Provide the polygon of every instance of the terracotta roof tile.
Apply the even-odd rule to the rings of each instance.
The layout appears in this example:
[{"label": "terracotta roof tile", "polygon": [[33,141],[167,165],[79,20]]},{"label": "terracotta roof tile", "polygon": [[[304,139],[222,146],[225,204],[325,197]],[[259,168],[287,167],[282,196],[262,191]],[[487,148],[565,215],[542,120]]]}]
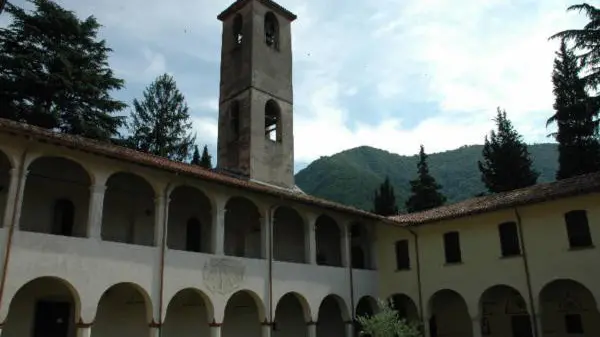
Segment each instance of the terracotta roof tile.
[{"label": "terracotta roof tile", "polygon": [[[297,20],[297,16],[282,6],[275,2],[271,0],[256,0],[273,10],[277,11],[286,18],[291,21]],[[225,20],[231,15],[236,12],[251,0],[236,0],[227,8],[218,15],[217,18],[222,21]]]},{"label": "terracotta roof tile", "polygon": [[346,213],[366,218],[391,222],[389,219],[358,209],[310,196],[293,190],[278,188],[223,174],[194,165],[169,160],[165,158],[137,151],[107,143],[67,134],[54,132],[50,130],[10,120],[0,118],[0,132],[12,134],[31,138],[38,141],[49,143],[115,159],[187,175],[203,180],[235,188],[243,188],[250,191],[287,199],[293,201]]},{"label": "terracotta roof tile", "polygon": [[520,206],[563,198],[578,195],[600,192],[600,172],[596,172],[550,183],[544,183],[508,192],[479,197],[421,212],[390,217],[390,219],[405,225],[415,225],[456,218]]}]

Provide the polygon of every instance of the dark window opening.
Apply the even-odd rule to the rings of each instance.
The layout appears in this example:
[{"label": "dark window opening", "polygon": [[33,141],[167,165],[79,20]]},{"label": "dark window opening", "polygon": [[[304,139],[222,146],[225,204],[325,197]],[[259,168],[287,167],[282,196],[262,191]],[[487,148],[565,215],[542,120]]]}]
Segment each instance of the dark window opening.
[{"label": "dark window opening", "polygon": [[351,262],[352,268],[359,269],[365,269],[365,260],[364,253],[362,248],[357,246],[353,246],[351,252]]},{"label": "dark window opening", "polygon": [[429,319],[429,324],[430,336],[433,337],[438,337],[437,324],[435,315]]},{"label": "dark window opening", "polygon": [[67,236],[72,236],[73,234],[75,207],[71,201],[67,199],[61,199],[57,200],[54,206],[54,219],[51,231],[52,234]]},{"label": "dark window opening", "polygon": [[580,314],[566,314],[564,317],[566,332],[566,333],[571,334],[584,334],[582,319]]},{"label": "dark window opening", "polygon": [[233,24],[233,32],[235,45],[237,46],[242,44],[243,36],[243,20],[241,15],[240,14],[236,14]]},{"label": "dark window opening", "polygon": [[515,315],[511,317],[512,337],[533,337],[531,322],[529,315]]},{"label": "dark window opening", "polygon": [[232,136],[232,140],[236,141],[239,140],[240,134],[240,111],[239,102],[234,100],[231,104],[230,109],[230,119]]},{"label": "dark window opening", "polygon": [[265,110],[265,137],[270,140],[276,142],[281,142],[281,117],[279,105],[275,101],[271,99],[266,103]]},{"label": "dark window opening", "polygon": [[69,337],[71,316],[71,304],[68,302],[60,302],[40,300],[35,305],[34,320],[33,333],[33,337]]},{"label": "dark window opening", "polygon": [[498,225],[501,246],[501,250],[502,256],[511,256],[520,255],[521,253],[519,242],[518,230],[516,222],[506,222]]},{"label": "dark window opening", "polygon": [[566,224],[567,232],[569,243],[571,248],[584,247],[588,247],[592,246],[592,242],[587,216],[586,211],[582,210],[576,210],[567,212],[564,216]]},{"label": "dark window opening", "polygon": [[186,251],[197,252],[201,252],[201,223],[196,218],[192,218],[188,220],[186,228]]},{"label": "dark window opening", "polygon": [[410,260],[408,240],[400,240],[395,243],[396,265],[396,270],[403,270],[410,269]]},{"label": "dark window opening", "polygon": [[273,13],[271,11],[265,15],[264,25],[265,33],[265,41],[268,46],[277,50],[279,49],[279,28],[277,19]]},{"label": "dark window opening", "polygon": [[459,263],[462,261],[460,245],[459,232],[449,232],[444,234],[444,243],[445,255],[446,263]]}]

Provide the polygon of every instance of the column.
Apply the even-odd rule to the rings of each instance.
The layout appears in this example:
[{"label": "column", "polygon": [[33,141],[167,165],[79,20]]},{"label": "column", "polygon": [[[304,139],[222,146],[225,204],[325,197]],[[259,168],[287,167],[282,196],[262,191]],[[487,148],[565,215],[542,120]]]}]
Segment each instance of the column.
[{"label": "column", "polygon": [[317,265],[316,255],[317,257],[316,233],[316,224],[317,216],[310,214],[308,217],[307,230],[306,251],[307,255],[306,259],[307,263],[313,265]]},{"label": "column", "polygon": [[353,321],[348,321],[350,322],[346,322],[346,337],[354,337],[354,326]]},{"label": "column", "polygon": [[270,208],[265,210],[265,215],[260,218],[262,239],[261,240],[261,257],[264,259],[269,259],[272,255],[272,240],[271,236],[273,228],[272,227],[272,222],[271,220],[273,213]]},{"label": "column", "polygon": [[226,212],[225,203],[221,198],[216,198],[215,207],[211,231],[212,231],[211,246],[215,255],[224,255],[224,240],[225,218]]},{"label": "column", "polygon": [[474,317],[473,319],[472,317],[472,323],[473,337],[480,337],[482,336],[482,332],[481,321],[478,317]]},{"label": "column", "polygon": [[342,245],[342,253],[343,265],[346,267],[351,268],[351,236],[350,227],[348,224],[343,227],[344,229],[342,235],[342,239],[341,237],[342,242],[341,247]]},{"label": "column", "polygon": [[210,325],[210,336],[213,337],[221,337],[221,324],[217,323],[214,323]]},{"label": "column", "polygon": [[272,333],[272,326],[270,323],[266,323],[262,325],[262,337],[271,337]]},{"label": "column", "polygon": [[159,337],[160,335],[160,328],[158,325],[154,324],[151,324],[149,330],[149,337]]},{"label": "column", "polygon": [[167,217],[167,211],[168,207],[164,202],[170,202],[164,195],[160,195],[155,198],[155,218],[154,245],[160,247],[163,243],[163,238],[166,234],[164,231],[164,227],[168,220]]},{"label": "column", "polygon": [[87,232],[88,237],[100,240],[101,238],[102,221],[103,213],[103,204],[106,187],[105,185],[92,185],[90,188],[90,200],[89,200]]},{"label": "column", "polygon": [[15,194],[15,213],[13,217],[15,222],[11,225],[15,225],[15,230],[19,230],[20,219],[22,208],[24,196],[26,180],[29,172],[28,170],[24,170],[21,174],[20,179],[20,184],[18,184],[17,190]]},{"label": "column", "polygon": [[12,220],[12,216],[16,199],[16,194],[17,194],[19,170],[15,168],[11,168],[9,172],[9,185],[7,193],[7,201],[6,199],[4,218],[2,223],[5,228],[10,227]]},{"label": "column", "polygon": [[317,328],[316,322],[308,322],[307,325],[307,329],[308,337],[316,337],[317,335],[317,331],[316,326]]},{"label": "column", "polygon": [[91,335],[91,325],[89,324],[85,324],[79,325],[78,323],[77,333],[77,337],[90,337]]}]

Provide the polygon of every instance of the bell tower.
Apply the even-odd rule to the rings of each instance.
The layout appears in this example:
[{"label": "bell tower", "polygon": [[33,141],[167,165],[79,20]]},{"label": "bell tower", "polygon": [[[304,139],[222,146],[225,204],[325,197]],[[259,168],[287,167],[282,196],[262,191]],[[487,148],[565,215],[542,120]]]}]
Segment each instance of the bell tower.
[{"label": "bell tower", "polygon": [[271,0],[237,0],[217,17],[223,23],[220,75],[219,113],[217,166],[220,170],[247,177],[252,180],[288,188],[294,187],[294,158],[292,66],[291,22],[297,19],[295,15]]}]

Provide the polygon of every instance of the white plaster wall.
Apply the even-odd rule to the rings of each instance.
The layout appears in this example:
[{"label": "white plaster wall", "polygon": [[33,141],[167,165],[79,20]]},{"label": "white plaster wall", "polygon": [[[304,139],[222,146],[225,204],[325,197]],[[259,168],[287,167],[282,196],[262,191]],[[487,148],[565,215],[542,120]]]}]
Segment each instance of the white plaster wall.
[{"label": "white plaster wall", "polygon": [[197,337],[210,336],[210,331],[207,308],[202,298],[192,290],[184,290],[177,295],[169,302],[165,320],[163,324],[161,333],[163,337]]},{"label": "white plaster wall", "polygon": [[74,224],[73,232],[74,236],[82,237],[86,236],[86,227],[88,216],[89,199],[91,180],[83,168],[72,162],[58,158],[45,157],[34,161],[29,168],[30,172],[26,179],[20,222],[21,230],[43,233],[51,233],[54,216],[54,208],[56,200],[64,198],[69,200],[75,205]]},{"label": "white plaster wall", "polygon": [[154,242],[155,208],[154,193],[151,186],[142,178],[138,176],[126,173],[117,173],[108,180],[104,200],[102,231],[102,240],[125,243],[133,243],[141,245],[152,246]]}]

